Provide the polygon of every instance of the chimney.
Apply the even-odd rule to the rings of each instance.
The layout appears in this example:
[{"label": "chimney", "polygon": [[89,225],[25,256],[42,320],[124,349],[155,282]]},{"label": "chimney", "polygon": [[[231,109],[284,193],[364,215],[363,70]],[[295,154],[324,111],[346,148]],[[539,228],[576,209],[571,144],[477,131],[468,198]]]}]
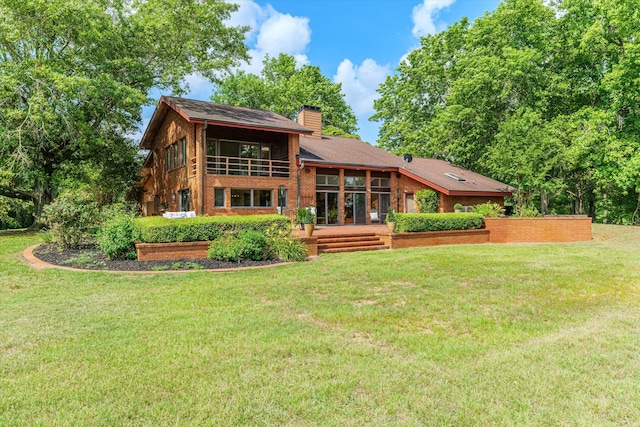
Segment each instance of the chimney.
[{"label": "chimney", "polygon": [[320,138],[322,137],[322,116],[321,109],[318,107],[304,105],[298,110],[297,117],[297,122],[301,125],[313,131],[311,137]]}]

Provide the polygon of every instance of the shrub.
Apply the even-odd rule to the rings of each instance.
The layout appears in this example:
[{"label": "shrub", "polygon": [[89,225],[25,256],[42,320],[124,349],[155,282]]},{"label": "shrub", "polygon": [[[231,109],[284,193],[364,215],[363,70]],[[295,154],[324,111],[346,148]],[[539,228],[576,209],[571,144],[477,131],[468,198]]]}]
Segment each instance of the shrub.
[{"label": "shrub", "polygon": [[0,196],[0,230],[9,229],[13,229],[30,227],[34,223],[33,208],[33,203],[9,198],[8,197]]},{"label": "shrub", "polygon": [[228,234],[217,239],[211,242],[208,254],[208,258],[224,261],[259,260],[264,259],[267,245],[267,239],[263,232],[252,230],[243,230],[235,234]]},{"label": "shrub", "polygon": [[462,211],[464,207],[462,204],[458,203],[457,202],[454,206],[454,209],[457,211]]},{"label": "shrub", "polygon": [[466,214],[456,213],[428,214],[404,214],[396,213],[396,232],[416,232],[433,231],[456,230],[464,230],[481,228],[483,224],[483,218],[480,214],[470,213]]},{"label": "shrub", "polygon": [[150,217],[138,218],[134,221],[139,233],[139,240],[146,243],[161,243],[203,241],[213,241],[227,233],[237,233],[244,230],[266,231],[271,225],[288,232],[292,229],[290,219],[282,215],[272,214],[270,215],[262,215],[201,217],[180,219],[169,219],[162,217]]},{"label": "shrub", "polygon": [[308,255],[308,247],[302,241],[291,236],[290,232],[272,227],[265,232],[268,242],[266,252],[268,258],[272,258],[279,259],[286,262],[297,262],[304,261]]},{"label": "shrub", "polygon": [[416,199],[418,203],[418,207],[419,213],[437,213],[439,205],[439,197],[437,192],[433,190],[429,189],[423,189],[416,192]]},{"label": "shrub", "polygon": [[484,217],[499,217],[502,213],[503,209],[502,206],[496,203],[487,202],[483,204],[479,204],[472,207],[472,212],[482,215]]},{"label": "shrub", "polygon": [[386,216],[385,221],[387,223],[391,223],[396,222],[396,214],[393,209],[389,209]]},{"label": "shrub", "polygon": [[138,233],[134,223],[134,217],[130,214],[120,212],[103,222],[99,228],[97,234],[97,239],[98,247],[106,254],[109,259],[136,259],[136,252],[134,244]]},{"label": "shrub", "polygon": [[45,223],[51,234],[54,242],[69,248],[77,247],[80,241],[87,233],[90,229],[96,225],[99,215],[98,207],[89,194],[85,192],[69,192],[60,196],[53,202],[43,208],[43,216]]},{"label": "shrub", "polygon": [[540,216],[540,214],[536,207],[530,206],[522,205],[524,206],[520,206],[516,207],[516,216],[525,217],[536,217]]}]

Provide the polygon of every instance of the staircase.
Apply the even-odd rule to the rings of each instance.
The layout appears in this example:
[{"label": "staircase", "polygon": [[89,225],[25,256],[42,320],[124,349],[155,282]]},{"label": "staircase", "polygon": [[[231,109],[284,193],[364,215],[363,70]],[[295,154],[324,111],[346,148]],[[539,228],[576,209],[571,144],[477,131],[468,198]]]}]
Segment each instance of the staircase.
[{"label": "staircase", "polygon": [[389,249],[389,246],[385,244],[374,232],[360,232],[362,233],[339,234],[317,236],[318,254],[327,253],[349,252],[360,251],[366,251],[384,249]]}]

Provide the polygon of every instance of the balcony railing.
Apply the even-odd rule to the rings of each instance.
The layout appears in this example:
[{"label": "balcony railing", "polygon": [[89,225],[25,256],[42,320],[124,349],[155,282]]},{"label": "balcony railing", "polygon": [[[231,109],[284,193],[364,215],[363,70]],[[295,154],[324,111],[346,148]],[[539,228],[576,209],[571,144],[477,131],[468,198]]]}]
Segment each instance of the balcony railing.
[{"label": "balcony railing", "polygon": [[290,173],[290,165],[288,161],[260,159],[217,156],[207,156],[206,170],[207,174],[248,176],[253,177],[265,177],[288,178]]}]

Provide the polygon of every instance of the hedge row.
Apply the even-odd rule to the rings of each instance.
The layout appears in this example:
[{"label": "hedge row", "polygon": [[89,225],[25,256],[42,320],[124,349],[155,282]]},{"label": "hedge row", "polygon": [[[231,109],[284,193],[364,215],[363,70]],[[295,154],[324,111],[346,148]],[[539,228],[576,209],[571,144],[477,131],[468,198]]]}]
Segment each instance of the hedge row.
[{"label": "hedge row", "polygon": [[269,229],[290,231],[291,227],[290,219],[284,216],[275,214],[267,215],[227,216],[207,216],[179,219],[169,219],[157,216],[137,218],[135,222],[137,230],[136,241],[147,243],[162,243],[204,241],[211,241],[229,232],[236,233],[242,230],[254,230],[264,232]]},{"label": "hedge row", "polygon": [[482,227],[484,221],[482,215],[471,213],[449,213],[405,214],[399,213],[395,215],[396,219],[396,232],[418,232],[433,231],[460,230],[477,229]]}]

